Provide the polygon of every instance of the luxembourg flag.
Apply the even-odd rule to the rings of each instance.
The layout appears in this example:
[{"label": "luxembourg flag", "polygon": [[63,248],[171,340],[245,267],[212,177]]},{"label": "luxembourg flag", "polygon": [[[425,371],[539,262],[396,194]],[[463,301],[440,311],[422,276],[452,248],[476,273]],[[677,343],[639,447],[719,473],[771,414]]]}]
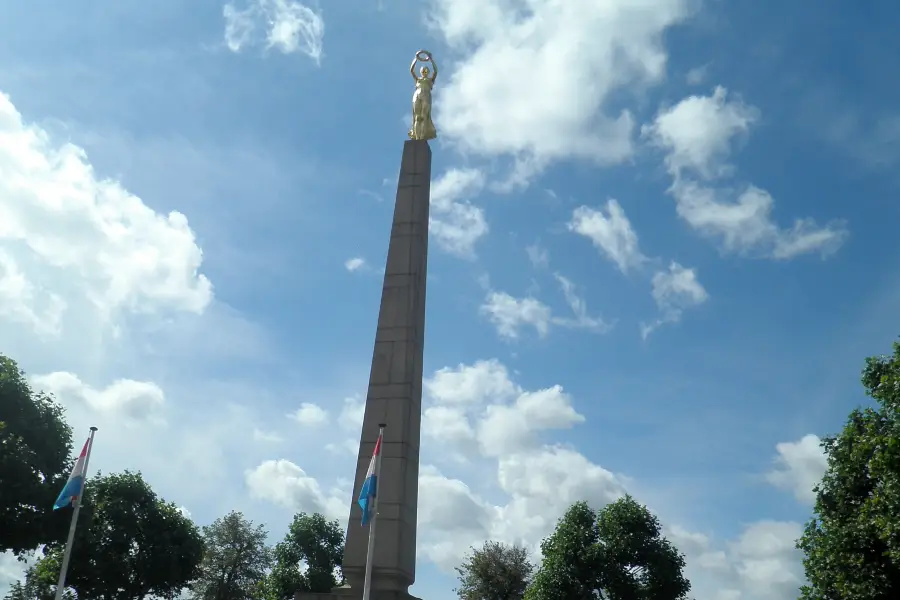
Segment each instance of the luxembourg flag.
[{"label": "luxembourg flag", "polygon": [[377,480],[380,464],[383,432],[378,437],[366,477],[358,498],[358,503],[362,509],[362,525],[367,525],[374,516],[377,490]]},{"label": "luxembourg flag", "polygon": [[86,464],[90,441],[90,437],[85,443],[66,484],[56,501],[54,505],[54,511],[70,505],[81,495],[84,485],[86,474]]}]

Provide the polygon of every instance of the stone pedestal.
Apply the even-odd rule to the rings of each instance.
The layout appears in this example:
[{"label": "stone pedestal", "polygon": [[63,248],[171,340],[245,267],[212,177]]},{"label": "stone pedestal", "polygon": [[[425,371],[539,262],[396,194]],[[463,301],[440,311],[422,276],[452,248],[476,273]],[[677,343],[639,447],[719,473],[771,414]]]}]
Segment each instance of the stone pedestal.
[{"label": "stone pedestal", "polygon": [[[372,581],[372,600],[415,600],[407,590],[415,582],[417,510],[427,263],[431,168],[431,150],[426,140],[408,140],[404,144],[371,368],[343,561],[343,570],[348,586],[336,589],[329,595],[315,595],[319,599],[358,599],[362,596],[369,530],[361,525],[361,510],[356,501],[367,472],[379,431],[379,423],[385,423],[380,476],[378,483],[377,519]],[[304,595],[302,600],[313,600],[313,596]]]}]

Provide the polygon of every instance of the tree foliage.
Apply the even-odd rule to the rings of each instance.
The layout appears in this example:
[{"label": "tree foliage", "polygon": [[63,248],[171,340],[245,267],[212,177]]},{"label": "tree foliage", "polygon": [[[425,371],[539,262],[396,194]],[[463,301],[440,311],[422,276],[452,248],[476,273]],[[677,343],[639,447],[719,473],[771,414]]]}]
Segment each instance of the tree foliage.
[{"label": "tree foliage", "polygon": [[460,600],[519,600],[523,598],[533,570],[533,566],[528,559],[528,552],[523,546],[505,544],[488,540],[479,550],[473,548],[460,567],[456,568],[459,578],[460,584],[456,591]]},{"label": "tree foliage", "polygon": [[[54,600],[56,585],[59,573],[52,561],[40,561],[31,565],[26,571],[24,579],[12,584],[4,600]],[[62,597],[66,600],[72,600],[74,596],[68,589]]]},{"label": "tree foliage", "polygon": [[[343,557],[344,531],[337,521],[327,521],[323,515],[300,513],[295,516],[283,541],[277,544],[274,551],[274,565],[266,580],[259,585],[258,596],[267,600],[292,600],[295,593],[299,591],[327,593],[343,582],[340,572],[340,567]],[[299,567],[302,563],[306,568],[302,573]]]},{"label": "tree foliage", "polygon": [[9,550],[15,553],[33,551],[40,545],[54,541],[64,534],[65,528],[59,526],[60,520],[52,518],[52,506],[68,475],[72,445],[72,431],[65,421],[63,408],[46,394],[33,392],[28,384],[24,374],[13,360],[0,354],[0,552]]},{"label": "tree foliage", "polygon": [[853,410],[840,435],[823,438],[822,445],[828,460],[828,468],[816,491],[817,497],[813,516],[797,546],[805,553],[804,564],[809,585],[802,587],[801,597],[805,600],[873,600],[900,598],[900,344],[894,343],[892,356],[868,358],[862,374],[862,383],[868,395],[876,401],[876,407]]},{"label": "tree foliage", "polygon": [[205,549],[198,576],[192,585],[192,597],[196,600],[247,600],[253,597],[257,590],[257,585],[265,576],[271,560],[271,552],[266,543],[267,533],[263,525],[253,526],[252,522],[244,518],[242,513],[232,511],[224,517],[218,519],[202,529]]},{"label": "tree foliage", "polygon": [[685,600],[691,586],[683,574],[684,558],[662,534],[659,520],[646,508],[627,496],[596,512],[583,502],[574,504],[562,518],[553,534],[542,543],[543,560],[525,597],[529,600],[596,600]]},{"label": "tree foliage", "polygon": [[[138,600],[149,596],[172,597],[186,587],[196,576],[203,552],[203,541],[199,530],[174,504],[165,502],[156,495],[140,474],[127,472],[91,478],[87,484],[66,581],[67,587],[75,591],[78,597],[100,600]],[[47,573],[58,575],[62,549],[58,546],[51,549],[40,562]],[[56,585],[55,575],[42,578],[42,584]]]}]

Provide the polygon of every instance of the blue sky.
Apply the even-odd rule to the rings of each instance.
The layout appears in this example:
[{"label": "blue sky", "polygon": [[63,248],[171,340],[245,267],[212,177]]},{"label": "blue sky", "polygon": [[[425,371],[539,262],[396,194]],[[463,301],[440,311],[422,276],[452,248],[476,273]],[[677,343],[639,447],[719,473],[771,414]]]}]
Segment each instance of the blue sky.
[{"label": "blue sky", "polygon": [[865,356],[886,351],[897,333],[900,259],[887,251],[898,221],[896,164],[900,163],[899,85],[891,74],[899,15],[887,1],[851,8],[832,0],[816,4],[733,1],[391,0],[308,4],[287,0],[83,3],[65,6],[37,0],[7,8],[0,32],[0,332],[3,349],[66,405],[79,437],[94,423],[100,427],[93,466],[101,470],[140,469],[159,492],[204,524],[234,508],[263,523],[280,539],[293,511],[317,509],[344,520],[374,332],[397,170],[410,111],[409,60],[423,46],[437,58],[434,158],[418,579],[413,592],[426,599],[452,599],[452,569],[468,546],[491,538],[537,545],[570,500],[588,499],[599,506],[627,490],[655,509],[684,553],[698,600],[793,599],[803,576],[791,543],[810,513],[809,489],[824,467],[814,437],[835,431],[862,396],[857,378]]}]

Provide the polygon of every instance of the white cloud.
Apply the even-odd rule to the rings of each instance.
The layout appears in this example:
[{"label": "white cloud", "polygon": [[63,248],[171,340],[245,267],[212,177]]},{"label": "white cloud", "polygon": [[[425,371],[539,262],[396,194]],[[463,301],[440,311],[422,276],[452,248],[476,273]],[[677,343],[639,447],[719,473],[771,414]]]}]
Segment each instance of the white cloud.
[{"label": "white cloud", "polygon": [[558,385],[535,392],[524,392],[511,404],[494,404],[487,406],[480,418],[477,435],[483,456],[499,457],[534,447],[537,431],[567,429],[584,421],[584,417],[575,411],[571,404],[571,398]]},{"label": "white cloud", "polygon": [[496,327],[498,335],[509,340],[518,339],[522,328],[528,326],[533,327],[539,336],[543,338],[548,334],[552,325],[575,329],[583,329],[599,333],[604,333],[610,330],[612,326],[599,317],[593,317],[588,314],[585,300],[576,294],[574,283],[562,276],[555,274],[566,301],[573,313],[572,317],[555,316],[551,308],[539,300],[531,296],[517,298],[505,292],[489,291],[479,311]]},{"label": "white cloud", "polygon": [[470,199],[479,194],[484,186],[484,174],[476,169],[450,169],[431,184],[431,209],[429,231],[431,237],[444,251],[462,258],[471,259],[475,256],[475,244],[490,231],[482,208],[473,205]]},{"label": "white cloud", "polygon": [[535,268],[547,268],[549,265],[549,254],[546,248],[542,247],[537,243],[526,247],[526,252],[530,261]]},{"label": "white cloud", "polygon": [[499,335],[505,338],[514,340],[518,338],[522,327],[527,325],[533,327],[540,337],[545,337],[549,332],[552,314],[551,309],[540,301],[532,297],[516,298],[507,293],[490,291],[479,311],[488,318],[495,326]]},{"label": "white cloud", "polygon": [[519,389],[513,383],[505,366],[495,359],[477,361],[470,366],[461,364],[456,367],[445,367],[438,370],[422,384],[426,394],[439,403],[455,405],[479,405],[490,399],[506,399],[515,395]]},{"label": "white cloud", "polygon": [[464,453],[470,451],[469,442],[476,441],[482,456],[493,457],[540,447],[536,434],[541,431],[567,429],[585,420],[573,407],[570,396],[558,385],[534,391],[526,391],[512,380],[506,367],[495,359],[477,361],[470,365],[461,364],[453,368],[445,367],[424,380],[423,386],[430,404],[426,408],[423,420],[423,430],[426,434],[447,444],[445,447]]},{"label": "white cloud", "polygon": [[723,249],[728,252],[745,253],[755,252],[776,259],[788,259],[804,254],[818,252],[824,257],[833,253],[842,245],[847,236],[845,225],[837,221],[821,228],[811,219],[797,219],[791,229],[780,229],[772,220],[773,197],[766,191],[749,184],[739,192],[705,186],[691,181],[675,181],[670,191],[676,200],[678,215],[701,234],[720,239]]},{"label": "white cloud", "polygon": [[627,111],[604,110],[613,96],[629,86],[639,89],[663,81],[667,58],[663,45],[664,30],[689,16],[690,1],[650,0],[638,3],[621,0],[599,3],[578,3],[549,0],[432,0],[432,24],[452,47],[466,52],[453,69],[437,98],[437,127],[466,151],[483,155],[507,154],[517,159],[515,179],[527,179],[550,161],[573,157],[583,158],[602,163],[617,163],[632,154],[633,116]]},{"label": "white cloud", "polygon": [[707,301],[709,297],[706,291],[697,278],[695,269],[686,268],[673,261],[670,265],[668,270],[659,271],[652,277],[652,295],[663,316],[650,325],[641,324],[642,337],[646,338],[654,329],[665,323],[675,323],[679,321],[685,309],[697,306]]},{"label": "white cloud", "polygon": [[536,553],[540,539],[552,530],[556,520],[572,502],[583,498],[600,506],[620,496],[624,489],[621,479],[593,463],[574,450],[544,443],[541,434],[566,429],[585,421],[573,406],[571,397],[558,385],[532,391],[524,389],[512,380],[508,371],[496,358],[439,370],[425,379],[426,409],[423,418],[423,435],[441,445],[439,459],[446,462],[462,457],[472,461],[487,459],[495,464],[499,489],[508,497],[502,504],[494,504],[457,479],[445,476],[434,466],[423,466],[420,475],[420,553],[447,571],[451,570],[470,545],[478,545],[486,539],[524,543]]},{"label": "white cloud", "polygon": [[108,415],[122,418],[125,425],[142,425],[148,422],[161,422],[165,404],[164,392],[154,383],[123,379],[117,380],[102,390],[98,390],[85,383],[76,375],[66,372],[56,372],[31,378],[34,387],[61,398],[65,398],[71,403],[78,403],[94,414]]},{"label": "white cloud", "polygon": [[352,272],[360,270],[366,267],[366,262],[363,258],[359,257],[355,257],[347,260],[344,264],[346,270]]},{"label": "white cloud", "polygon": [[624,273],[633,268],[639,268],[647,259],[640,251],[638,237],[624,211],[616,200],[609,198],[604,211],[582,206],[575,209],[571,220],[568,226],[570,230],[591,240],[598,250],[600,250]]},{"label": "white cloud", "polygon": [[725,88],[717,87],[710,96],[690,96],[669,109],[660,111],[653,123],[642,128],[643,136],[666,153],[665,163],[674,181],[669,191],[675,199],[678,215],[700,233],[720,240],[725,251],[747,254],[751,253],[777,259],[789,259],[799,255],[818,252],[824,257],[836,251],[847,237],[846,224],[839,220],[820,227],[811,219],[796,219],[792,228],[782,229],[773,221],[772,212],[774,201],[769,193],[751,184],[739,188],[715,186],[710,183],[731,175],[734,169],[727,161],[735,137],[746,135],[750,127],[759,117],[759,111],[737,99],[729,98]]},{"label": "white cloud", "polygon": [[755,107],[749,106],[739,99],[728,99],[726,89],[717,86],[711,96],[689,96],[671,108],[661,111],[651,125],[642,127],[642,133],[656,145],[667,151],[666,164],[671,173],[676,176],[690,171],[705,179],[713,179],[731,174],[731,167],[725,161],[730,153],[733,137],[747,134],[751,125],[759,119],[759,111]]},{"label": "white cloud", "polygon": [[330,452],[340,456],[357,455],[359,448],[359,436],[362,426],[365,410],[365,399],[355,396],[345,398],[336,419],[339,432],[351,437],[346,437],[338,441],[328,443],[324,448]]},{"label": "white cloud", "polygon": [[351,494],[348,490],[346,494],[339,490],[325,491],[315,479],[307,475],[305,471],[290,460],[266,460],[256,467],[245,472],[245,483],[252,498],[266,500],[298,512],[320,512],[330,519],[346,519],[349,512],[348,500]]},{"label": "white cloud", "polygon": [[685,78],[688,85],[701,85],[707,78],[709,68],[710,64],[705,64],[705,65],[692,68],[687,73]]},{"label": "white cloud", "polygon": [[804,579],[800,553],[795,549],[795,540],[803,533],[800,523],[763,520],[746,525],[738,538],[723,544],[715,544],[708,536],[677,527],[667,528],[667,536],[686,556],[686,573],[692,584],[692,595],[697,598],[708,598],[716,600],[794,600],[799,594],[799,588]]},{"label": "white cloud", "polygon": [[23,578],[26,567],[26,565],[18,560],[12,553],[8,552],[0,553],[0,594],[6,594],[10,586],[17,581]]},{"label": "white cloud", "polygon": [[212,285],[199,271],[203,256],[185,216],[174,211],[165,216],[154,211],[116,182],[98,177],[82,149],[69,143],[55,145],[45,130],[25,123],[8,96],[0,93],[0,216],[0,314],[31,327],[38,334],[55,335],[70,327],[100,330],[122,313],[155,313],[176,309],[202,313],[212,300]]},{"label": "white cloud", "polygon": [[248,5],[242,9],[230,2],[223,7],[223,14],[225,21],[225,43],[232,52],[239,52],[249,46],[262,42],[268,50],[274,48],[285,54],[300,52],[308,56],[319,65],[323,55],[324,21],[320,13],[299,2],[291,0],[249,0]]},{"label": "white cloud", "polygon": [[568,279],[559,274],[554,274],[555,277],[559,283],[566,301],[573,313],[573,317],[554,317],[553,322],[561,326],[578,329],[584,329],[600,333],[608,332],[612,325],[597,317],[592,317],[588,314],[585,300],[581,297],[577,295],[575,285]]},{"label": "white cloud", "polygon": [[0,250],[0,315],[25,324],[36,333],[42,337],[60,334],[61,319],[66,308],[65,302],[55,293],[36,289],[20,270],[13,258]]},{"label": "white cloud", "polygon": [[257,428],[253,428],[253,440],[265,443],[280,443],[284,441],[283,437],[277,433]]},{"label": "white cloud", "polygon": [[328,421],[328,413],[321,407],[313,403],[304,402],[295,412],[289,414],[288,417],[305,427],[319,427],[325,425]]},{"label": "white cloud", "polygon": [[777,455],[775,459],[775,468],[766,475],[769,482],[778,487],[792,492],[799,502],[810,505],[814,503],[815,499],[814,487],[819,484],[827,468],[827,458],[821,446],[821,441],[816,435],[808,434],[795,442],[786,442],[778,443],[776,447]]},{"label": "white cloud", "polygon": [[344,399],[343,407],[338,418],[338,423],[342,429],[358,434],[361,430],[364,417],[365,405],[365,399],[357,397],[350,397]]},{"label": "white cloud", "polygon": [[760,521],[747,527],[737,541],[731,548],[733,556],[742,585],[747,590],[760,599],[792,599],[797,597],[798,589],[805,579],[799,559],[799,552],[795,547],[795,542],[802,534],[802,526],[798,523],[790,522]]}]

